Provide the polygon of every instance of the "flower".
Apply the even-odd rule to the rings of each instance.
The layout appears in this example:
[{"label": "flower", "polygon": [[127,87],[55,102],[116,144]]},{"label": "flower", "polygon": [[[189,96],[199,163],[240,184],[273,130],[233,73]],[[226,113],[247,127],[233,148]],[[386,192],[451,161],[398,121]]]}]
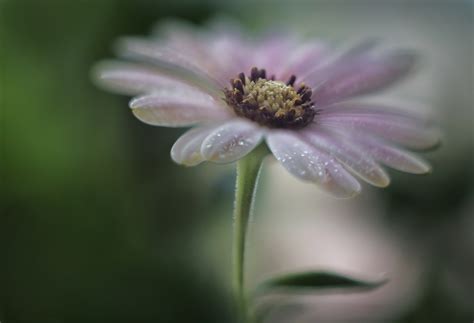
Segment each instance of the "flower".
[{"label": "flower", "polygon": [[171,158],[180,165],[193,166],[205,161],[228,163],[241,159],[264,141],[275,157],[291,174],[303,180],[317,183],[325,190],[337,196],[348,197],[359,193],[362,187],[355,176],[377,187],[386,187],[389,183],[389,177],[381,164],[408,173],[420,174],[431,171],[428,163],[408,150],[426,149],[438,144],[439,136],[427,118],[387,104],[354,101],[355,97],[372,93],[388,87],[411,71],[415,61],[415,53],[398,50],[376,50],[377,41],[368,40],[339,53],[320,41],[302,41],[294,36],[275,34],[252,39],[245,37],[238,27],[227,24],[214,24],[203,30],[185,24],[167,22],[158,28],[151,39],[126,38],[119,41],[117,49],[123,60],[101,62],[96,69],[96,78],[101,86],[117,92],[135,96],[129,104],[137,119],[152,125],[170,127],[193,127],[181,136],[171,149]]}]

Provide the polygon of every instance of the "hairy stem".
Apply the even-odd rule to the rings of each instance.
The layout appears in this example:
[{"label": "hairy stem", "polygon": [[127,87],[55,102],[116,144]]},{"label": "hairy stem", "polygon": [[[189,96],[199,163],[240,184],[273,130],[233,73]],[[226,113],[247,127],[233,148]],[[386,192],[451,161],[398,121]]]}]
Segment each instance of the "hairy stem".
[{"label": "hairy stem", "polygon": [[234,268],[233,279],[236,303],[239,316],[240,322],[245,323],[249,322],[249,316],[246,297],[244,289],[244,276],[245,254],[246,238],[249,220],[251,215],[258,178],[262,162],[264,158],[268,153],[268,149],[265,144],[262,144],[237,163],[237,171],[235,197],[234,212],[234,230],[233,253],[233,264]]}]

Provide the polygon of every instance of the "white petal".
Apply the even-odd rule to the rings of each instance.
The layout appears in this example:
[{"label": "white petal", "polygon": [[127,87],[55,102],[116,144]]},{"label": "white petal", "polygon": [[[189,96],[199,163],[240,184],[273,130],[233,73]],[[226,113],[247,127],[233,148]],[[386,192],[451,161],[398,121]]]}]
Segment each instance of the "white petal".
[{"label": "white petal", "polygon": [[309,143],[321,149],[336,158],[354,173],[369,183],[375,186],[382,187],[388,186],[390,182],[389,177],[385,171],[363,150],[358,147],[352,142],[339,136],[335,133],[332,133],[321,126],[313,126],[313,127],[305,129],[304,134],[305,137]]},{"label": "white petal", "polygon": [[262,140],[264,130],[256,124],[242,119],[236,119],[226,123],[221,126],[214,129],[212,133],[202,142],[201,153],[206,160],[221,163],[229,163],[238,160],[247,154],[257,146]]},{"label": "white petal", "polygon": [[135,98],[129,103],[135,116],[143,122],[153,125],[172,127],[186,126],[209,121],[223,120],[230,117],[231,113],[226,106],[217,102],[210,96],[201,92],[187,89],[187,90],[179,89],[181,90],[163,90],[156,93]]},{"label": "white petal", "polygon": [[311,145],[307,143],[298,135],[294,132],[279,130],[270,132],[267,137],[267,143],[270,149],[280,163],[291,173],[300,179],[317,183],[325,190],[338,197],[350,197],[355,195],[360,192],[361,188],[359,182],[340,165],[338,161]]},{"label": "white petal", "polygon": [[188,166],[194,166],[204,161],[200,151],[203,140],[205,139],[214,128],[215,127],[209,126],[205,126],[191,129],[185,133],[176,141],[171,150],[171,157],[176,163],[181,164]]}]

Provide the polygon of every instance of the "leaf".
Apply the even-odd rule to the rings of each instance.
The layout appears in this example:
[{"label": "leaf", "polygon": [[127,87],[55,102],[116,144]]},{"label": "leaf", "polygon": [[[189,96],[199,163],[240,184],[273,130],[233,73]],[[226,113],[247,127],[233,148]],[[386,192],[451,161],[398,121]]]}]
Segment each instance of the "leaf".
[{"label": "leaf", "polygon": [[289,274],[279,277],[273,278],[259,285],[257,289],[257,293],[265,292],[276,289],[280,290],[301,291],[313,291],[333,289],[347,289],[351,291],[365,291],[374,289],[386,283],[388,280],[370,281],[365,281],[329,272],[320,271],[322,272],[305,272]]}]

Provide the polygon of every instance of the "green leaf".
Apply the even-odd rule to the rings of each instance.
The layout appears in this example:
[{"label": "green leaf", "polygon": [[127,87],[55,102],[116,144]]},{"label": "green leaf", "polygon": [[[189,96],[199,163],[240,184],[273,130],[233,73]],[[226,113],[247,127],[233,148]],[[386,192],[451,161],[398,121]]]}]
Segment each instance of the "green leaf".
[{"label": "green leaf", "polygon": [[385,284],[388,280],[370,281],[365,281],[329,272],[322,272],[307,272],[295,273],[273,278],[259,285],[257,289],[257,293],[267,292],[276,289],[280,290],[299,291],[315,291],[333,289],[347,289],[351,291],[364,291],[373,289]]}]

